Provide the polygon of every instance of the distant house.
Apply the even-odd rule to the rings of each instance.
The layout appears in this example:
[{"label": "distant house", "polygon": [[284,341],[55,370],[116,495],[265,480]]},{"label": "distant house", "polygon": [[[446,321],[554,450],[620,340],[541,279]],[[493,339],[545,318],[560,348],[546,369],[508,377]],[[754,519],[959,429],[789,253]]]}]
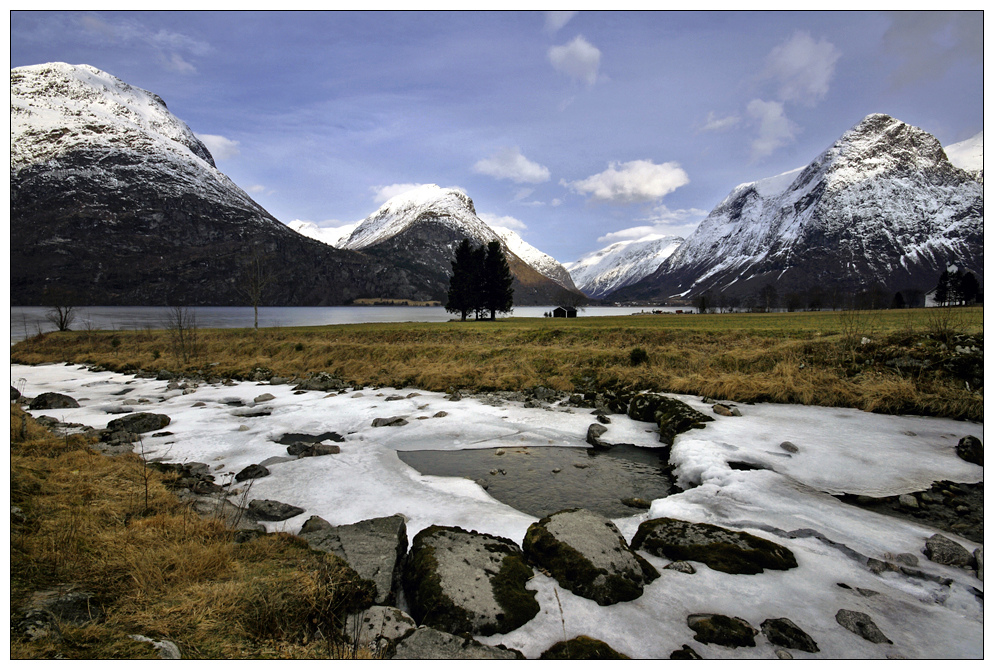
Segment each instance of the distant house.
[{"label": "distant house", "polygon": [[570,307],[557,307],[553,312],[553,318],[577,318],[577,312],[576,308]]}]

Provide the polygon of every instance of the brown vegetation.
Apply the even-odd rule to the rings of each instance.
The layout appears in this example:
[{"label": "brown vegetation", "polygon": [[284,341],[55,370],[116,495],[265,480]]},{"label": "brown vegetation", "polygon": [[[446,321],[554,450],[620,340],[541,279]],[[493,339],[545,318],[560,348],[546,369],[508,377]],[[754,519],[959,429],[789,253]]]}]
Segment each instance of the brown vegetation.
[{"label": "brown vegetation", "polygon": [[357,386],[411,386],[429,390],[517,390],[541,385],[564,391],[579,392],[622,387],[692,394],[741,402],[763,401],[849,407],[881,412],[922,414],[982,420],[983,309],[973,308],[761,314],[655,315],[574,319],[507,319],[494,322],[396,323],[262,329],[198,330],[196,355],[188,360],[177,354],[169,331],[70,332],[45,334],[17,344],[12,350],[13,362],[73,361],[128,372],[160,370],[220,378],[250,379],[256,371],[292,378],[325,371]]},{"label": "brown vegetation", "polygon": [[343,658],[357,652],[341,636],[343,617],[357,607],[371,604],[369,586],[335,556],[311,551],[301,539],[276,532],[239,545],[220,521],[195,515],[167,489],[168,477],[145,468],[137,454],[107,457],[90,450],[87,439],[52,435],[13,404],[11,408],[11,505],[21,510],[11,524],[11,602],[12,626],[33,592],[69,586],[89,592],[103,615],[91,623],[75,626],[60,621],[59,634],[32,641],[11,630],[11,658],[156,658],[153,646],[131,639],[131,634],[174,641],[185,658]]}]

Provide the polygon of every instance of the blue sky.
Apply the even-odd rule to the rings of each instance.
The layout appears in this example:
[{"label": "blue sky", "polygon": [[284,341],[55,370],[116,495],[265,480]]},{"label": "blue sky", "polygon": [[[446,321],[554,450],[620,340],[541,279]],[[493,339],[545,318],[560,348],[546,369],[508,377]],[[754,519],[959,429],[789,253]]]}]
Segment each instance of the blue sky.
[{"label": "blue sky", "polygon": [[979,12],[537,12],[15,12],[10,13],[11,67],[54,61],[89,64],[155,93],[210,146],[218,166],[278,219],[333,227],[359,221],[406,185],[434,183],[467,191],[486,221],[514,228],[526,241],[565,263],[614,241],[655,233],[686,235],[734,186],[805,165],[867,114],[883,112],[931,132],[946,146],[983,131],[983,14]]}]

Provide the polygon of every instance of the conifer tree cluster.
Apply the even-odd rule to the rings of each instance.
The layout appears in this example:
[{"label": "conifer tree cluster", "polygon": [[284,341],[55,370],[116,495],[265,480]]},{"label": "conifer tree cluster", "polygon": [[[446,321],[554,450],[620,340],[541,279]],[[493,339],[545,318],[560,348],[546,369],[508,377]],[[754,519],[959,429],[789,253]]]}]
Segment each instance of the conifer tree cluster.
[{"label": "conifer tree cluster", "polygon": [[971,272],[964,272],[960,269],[956,269],[951,272],[948,268],[940,276],[935,292],[934,301],[940,305],[966,305],[978,302],[981,298],[981,289],[975,275]]},{"label": "conifer tree cluster", "polygon": [[476,319],[488,318],[493,321],[498,313],[506,313],[511,311],[513,304],[512,277],[508,263],[499,242],[493,241],[486,246],[474,247],[467,238],[457,247],[452,265],[446,310],[461,315],[461,320],[465,321],[468,314],[473,313]]}]

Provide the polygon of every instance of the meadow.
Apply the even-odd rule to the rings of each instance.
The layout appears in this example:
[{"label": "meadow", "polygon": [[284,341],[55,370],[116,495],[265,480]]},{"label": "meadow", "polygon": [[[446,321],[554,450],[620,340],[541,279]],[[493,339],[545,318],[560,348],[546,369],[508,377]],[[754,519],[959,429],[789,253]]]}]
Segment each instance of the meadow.
[{"label": "meadow", "polygon": [[686,393],[735,402],[770,402],[849,407],[879,412],[921,414],[975,420],[983,417],[983,307],[868,311],[704,314],[669,314],[563,319],[516,318],[446,323],[385,323],[261,329],[199,329],[189,322],[161,330],[56,332],[40,335],[12,347],[12,362],[30,364],[67,361],[123,372],[168,370],[172,373],[219,379],[294,378],[324,371],[354,386],[414,387],[429,390],[521,390],[541,386],[574,394],[623,389]]}]

